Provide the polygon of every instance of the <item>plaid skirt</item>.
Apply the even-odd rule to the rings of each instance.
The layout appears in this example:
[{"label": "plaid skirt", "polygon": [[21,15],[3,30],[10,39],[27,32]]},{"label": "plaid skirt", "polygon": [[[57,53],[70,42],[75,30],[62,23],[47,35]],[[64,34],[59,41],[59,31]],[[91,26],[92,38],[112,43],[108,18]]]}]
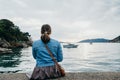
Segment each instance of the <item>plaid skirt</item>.
[{"label": "plaid skirt", "polygon": [[34,69],[31,77],[30,80],[40,80],[51,79],[61,77],[61,75],[58,70],[57,71],[56,65],[54,65],[52,66],[39,67],[35,67]]}]

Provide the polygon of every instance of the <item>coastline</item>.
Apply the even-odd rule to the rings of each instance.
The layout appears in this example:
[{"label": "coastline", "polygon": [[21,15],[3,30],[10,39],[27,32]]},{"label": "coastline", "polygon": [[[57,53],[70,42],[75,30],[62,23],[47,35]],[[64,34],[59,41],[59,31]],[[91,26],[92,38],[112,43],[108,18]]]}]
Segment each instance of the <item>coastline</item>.
[{"label": "coastline", "polygon": [[[67,72],[65,77],[59,78],[59,79],[60,80],[120,80],[120,72],[85,72],[73,73]],[[0,75],[0,80],[29,80],[29,79],[26,74],[27,73],[3,73],[1,74]],[[58,80],[58,79],[51,79],[52,80]]]},{"label": "coastline", "polygon": [[31,46],[32,46],[32,42],[34,41],[30,40],[28,41],[24,41],[12,42],[8,42],[5,40],[1,40],[1,37],[0,40],[0,54],[11,53],[15,53],[11,50],[14,48],[27,48]]}]

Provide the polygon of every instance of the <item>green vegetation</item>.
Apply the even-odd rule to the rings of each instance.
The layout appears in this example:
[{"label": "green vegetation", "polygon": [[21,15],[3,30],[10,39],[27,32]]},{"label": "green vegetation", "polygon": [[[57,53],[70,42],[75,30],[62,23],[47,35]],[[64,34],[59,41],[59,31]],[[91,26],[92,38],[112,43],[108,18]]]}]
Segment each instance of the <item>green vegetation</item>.
[{"label": "green vegetation", "polygon": [[17,26],[11,21],[7,19],[1,19],[0,22],[0,38],[3,39],[4,39],[8,42],[14,42],[25,41],[29,41],[29,38],[30,36],[28,32],[21,32],[18,26]]},{"label": "green vegetation", "polygon": [[111,42],[115,42],[120,43],[120,36],[119,36],[115,38],[111,40],[109,41]]}]

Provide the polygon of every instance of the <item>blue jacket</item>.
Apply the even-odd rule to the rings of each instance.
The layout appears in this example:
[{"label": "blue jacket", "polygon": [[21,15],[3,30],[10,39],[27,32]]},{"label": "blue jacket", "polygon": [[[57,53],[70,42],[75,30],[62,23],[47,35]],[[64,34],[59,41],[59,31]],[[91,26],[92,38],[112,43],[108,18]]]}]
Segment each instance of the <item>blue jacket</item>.
[{"label": "blue jacket", "polygon": [[[43,40],[38,40],[34,42],[33,43],[32,48],[32,52],[33,56],[36,61],[36,65],[37,67],[48,66],[54,65],[54,63],[51,57],[45,47],[43,42],[41,41]],[[62,49],[61,46],[59,42],[53,39],[50,39],[50,40],[47,45],[53,54],[53,55],[58,62],[61,62],[63,59]]]}]

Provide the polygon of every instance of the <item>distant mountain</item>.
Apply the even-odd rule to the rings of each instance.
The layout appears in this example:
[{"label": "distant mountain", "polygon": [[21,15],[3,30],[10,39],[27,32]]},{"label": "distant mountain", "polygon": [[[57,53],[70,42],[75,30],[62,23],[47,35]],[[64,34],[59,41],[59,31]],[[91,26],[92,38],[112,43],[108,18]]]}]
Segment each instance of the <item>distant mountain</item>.
[{"label": "distant mountain", "polygon": [[78,42],[83,43],[89,43],[93,42],[97,43],[102,42],[109,42],[109,40],[107,39],[101,38],[97,38],[95,39],[88,39],[80,41]]},{"label": "distant mountain", "polygon": [[111,42],[119,42],[120,44],[120,36],[119,36],[115,38],[111,40],[109,41]]}]

